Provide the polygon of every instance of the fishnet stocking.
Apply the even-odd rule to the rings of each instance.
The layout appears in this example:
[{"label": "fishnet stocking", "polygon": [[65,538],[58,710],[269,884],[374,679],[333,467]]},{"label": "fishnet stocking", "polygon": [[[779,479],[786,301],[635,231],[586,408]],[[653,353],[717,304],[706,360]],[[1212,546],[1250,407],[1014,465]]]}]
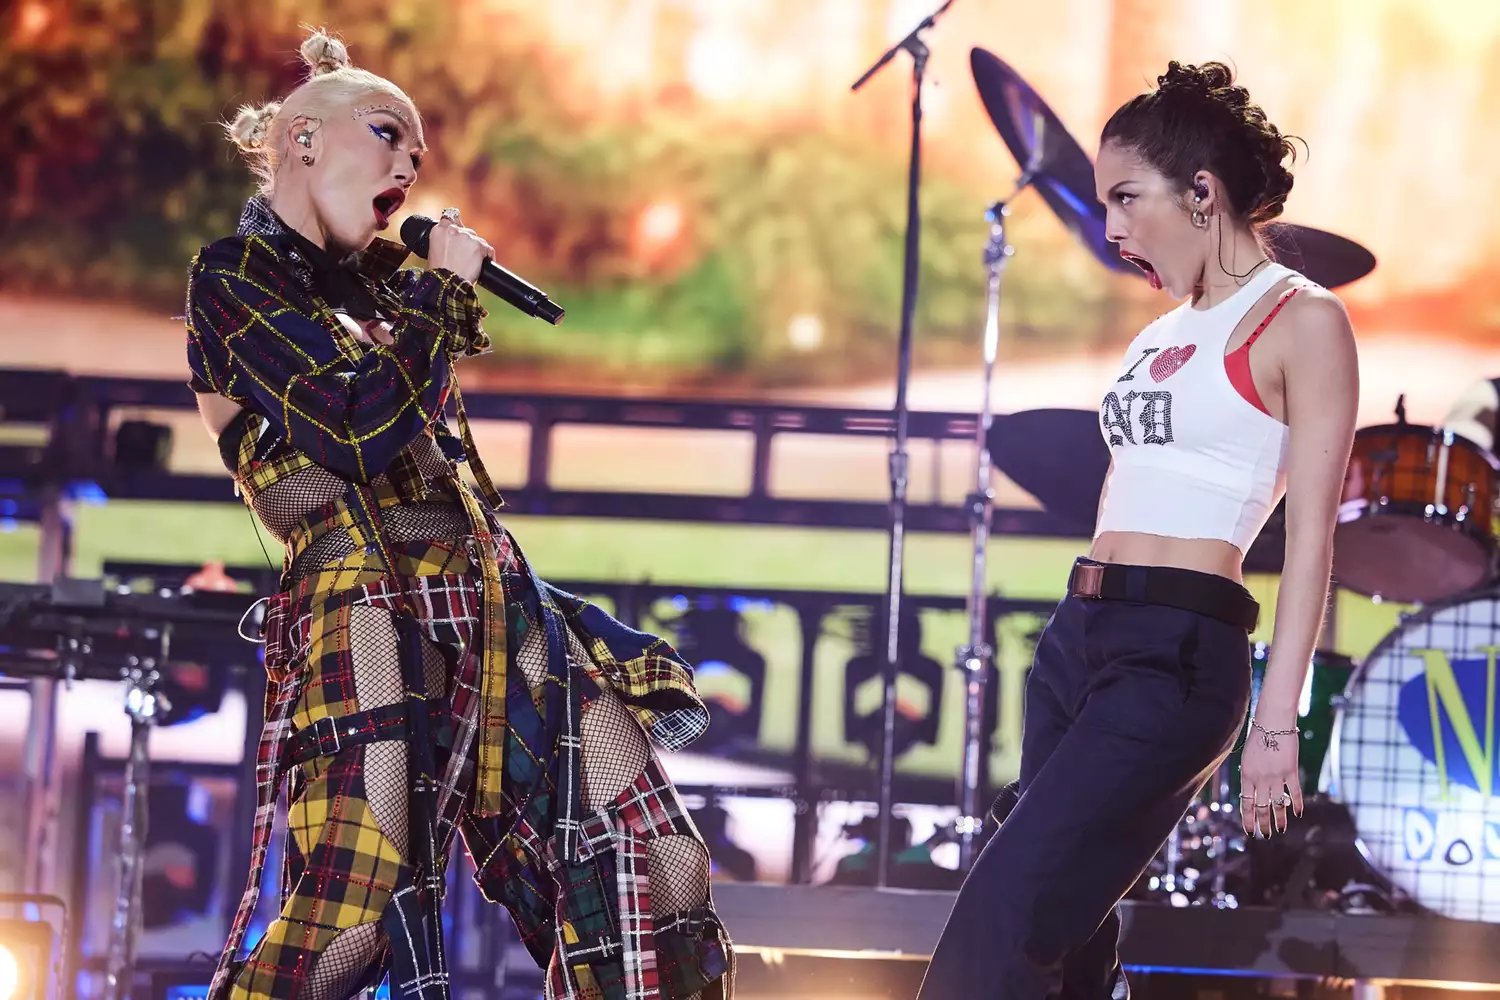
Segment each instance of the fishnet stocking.
[{"label": "fishnet stocking", "polygon": [[529,687],[535,689],[542,684],[547,674],[547,650],[544,630],[527,614],[525,618],[527,624],[520,647],[516,652],[515,661]]},{"label": "fishnet stocking", "polygon": [[[405,700],[405,688],[402,680],[398,636],[391,611],[357,605],[350,609],[350,639],[358,710],[368,710]],[[345,752],[365,754],[363,773],[366,799],[381,831],[401,856],[409,857],[407,746],[400,740],[374,742]],[[348,1000],[385,944],[384,931],[378,923],[365,923],[340,931],[323,950],[314,965],[298,1000]],[[422,644],[422,673],[429,697],[444,695],[447,684],[447,663],[441,649],[424,638]]]},{"label": "fishnet stocking", "polygon": [[340,931],[321,952],[305,982],[297,1000],[348,1000],[360,984],[384,944],[384,933],[378,923],[364,923]]},{"label": "fishnet stocking", "polygon": [[[424,433],[414,438],[404,450],[403,455],[414,463],[422,477],[429,480],[446,477],[452,470],[452,466],[436,441],[430,434]],[[388,482],[387,474],[381,473],[372,481],[377,484]]]},{"label": "fishnet stocking", "polygon": [[[267,530],[283,543],[312,511],[324,504],[338,500],[346,494],[350,484],[322,466],[310,466],[280,480],[260,492],[251,501],[255,513]],[[415,438],[404,451],[404,455],[414,463],[422,477],[429,480],[446,478],[453,469],[433,437],[424,434]],[[389,479],[382,473],[372,481],[375,485],[387,484]],[[419,537],[439,539],[459,536],[443,533]]]},{"label": "fishnet stocking", "polygon": [[[645,768],[651,753],[643,727],[614,691],[606,689],[584,707],[581,718],[583,795],[585,808],[593,812],[603,808],[615,799]],[[709,889],[709,858],[703,845],[693,836],[675,835],[651,839],[647,846],[651,878],[652,913],[658,920],[707,902]],[[570,659],[587,655],[571,629],[568,633]]]},{"label": "fishnet stocking", "polygon": [[[393,546],[415,541],[447,541],[462,538],[473,532],[463,512],[457,504],[449,502],[425,502],[399,505],[380,513],[380,526],[385,543]],[[328,530],[307,546],[296,558],[292,567],[292,577],[299,579],[352,554],[357,548],[347,529]]]},{"label": "fishnet stocking", "polygon": [[[351,649],[359,710],[367,710],[404,701],[406,691],[402,681],[398,637],[391,611],[365,606],[350,608]],[[409,789],[406,746],[402,741],[386,740],[365,746],[365,789],[368,802],[380,828],[403,858],[409,855],[408,805]],[[422,672],[429,697],[440,697],[446,693],[447,667],[441,651],[424,638],[422,642]]]},{"label": "fishnet stocking", "polygon": [[658,920],[707,903],[709,891],[709,857],[705,846],[694,837],[679,834],[652,839],[648,845],[648,858],[651,872],[650,887],[653,914]]},{"label": "fishnet stocking", "polygon": [[581,717],[583,798],[585,808],[591,812],[604,808],[640,774],[649,760],[649,750],[644,732],[615,692],[607,690],[584,706]]},{"label": "fishnet stocking", "polygon": [[310,466],[278,481],[255,495],[251,502],[256,515],[267,530],[283,543],[303,521],[309,512],[344,495],[349,485],[328,470],[318,466]]}]

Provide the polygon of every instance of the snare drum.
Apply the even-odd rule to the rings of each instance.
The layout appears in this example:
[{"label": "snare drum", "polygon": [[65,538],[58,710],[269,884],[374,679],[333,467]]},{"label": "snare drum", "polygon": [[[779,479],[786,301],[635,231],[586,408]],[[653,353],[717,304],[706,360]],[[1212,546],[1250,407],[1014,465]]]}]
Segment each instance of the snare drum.
[{"label": "snare drum", "polygon": [[1500,642],[1500,593],[1491,591],[1430,606],[1407,618],[1366,657],[1352,679],[1336,719],[1331,751],[1329,793],[1348,807],[1368,860],[1422,907],[1452,918],[1500,922],[1500,893],[1493,890],[1500,872],[1500,783],[1493,722],[1497,691],[1497,646]]},{"label": "snare drum", "polygon": [[1365,427],[1355,435],[1334,537],[1334,572],[1339,584],[1360,594],[1403,603],[1424,603],[1451,597],[1493,581],[1495,574],[1494,511],[1499,464],[1488,451],[1451,432],[1413,423]]}]

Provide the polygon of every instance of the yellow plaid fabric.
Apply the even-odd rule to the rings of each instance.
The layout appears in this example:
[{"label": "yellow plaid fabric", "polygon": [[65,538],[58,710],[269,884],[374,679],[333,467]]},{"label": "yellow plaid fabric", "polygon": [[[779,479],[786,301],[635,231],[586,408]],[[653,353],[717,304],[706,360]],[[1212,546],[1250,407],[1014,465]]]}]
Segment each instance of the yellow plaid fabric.
[{"label": "yellow plaid fabric", "polygon": [[313,966],[340,931],[382,921],[405,865],[401,856],[379,829],[364,790],[364,747],[336,757],[315,759],[299,767],[297,787],[288,810],[290,892],[285,895],[281,911],[229,985],[229,998],[240,1000],[296,996],[305,985]]}]

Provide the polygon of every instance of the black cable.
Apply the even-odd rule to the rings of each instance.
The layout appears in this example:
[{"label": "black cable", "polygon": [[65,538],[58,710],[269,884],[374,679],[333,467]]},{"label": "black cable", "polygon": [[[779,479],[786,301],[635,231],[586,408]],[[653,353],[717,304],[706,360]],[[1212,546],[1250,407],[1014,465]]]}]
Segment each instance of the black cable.
[{"label": "black cable", "polygon": [[247,513],[251,518],[252,526],[252,530],[261,548],[269,569],[275,573],[276,568],[269,556],[268,551],[264,545],[264,541],[259,531],[259,526],[255,519],[254,514],[248,504],[246,506]]},{"label": "black cable", "polygon": [[1222,242],[1222,216],[1218,225],[1218,261],[1221,268],[1226,274],[1238,280],[1242,280],[1252,275],[1258,268],[1271,261],[1270,255],[1264,257],[1243,274],[1237,274],[1227,269],[1224,264],[1222,254],[1223,249]]}]

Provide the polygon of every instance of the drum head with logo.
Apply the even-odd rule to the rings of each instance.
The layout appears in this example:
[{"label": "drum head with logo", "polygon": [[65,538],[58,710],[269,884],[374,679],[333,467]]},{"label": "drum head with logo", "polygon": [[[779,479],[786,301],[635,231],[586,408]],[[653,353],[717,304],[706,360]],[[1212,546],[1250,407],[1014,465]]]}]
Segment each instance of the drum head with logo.
[{"label": "drum head with logo", "polygon": [[1500,783],[1497,779],[1497,652],[1500,648],[1500,594],[1488,592],[1430,607],[1404,621],[1373,650],[1354,677],[1336,725],[1331,756],[1334,796],[1346,804],[1371,862],[1422,907],[1453,918],[1500,922],[1500,891],[1485,892],[1485,879],[1500,875]]}]

